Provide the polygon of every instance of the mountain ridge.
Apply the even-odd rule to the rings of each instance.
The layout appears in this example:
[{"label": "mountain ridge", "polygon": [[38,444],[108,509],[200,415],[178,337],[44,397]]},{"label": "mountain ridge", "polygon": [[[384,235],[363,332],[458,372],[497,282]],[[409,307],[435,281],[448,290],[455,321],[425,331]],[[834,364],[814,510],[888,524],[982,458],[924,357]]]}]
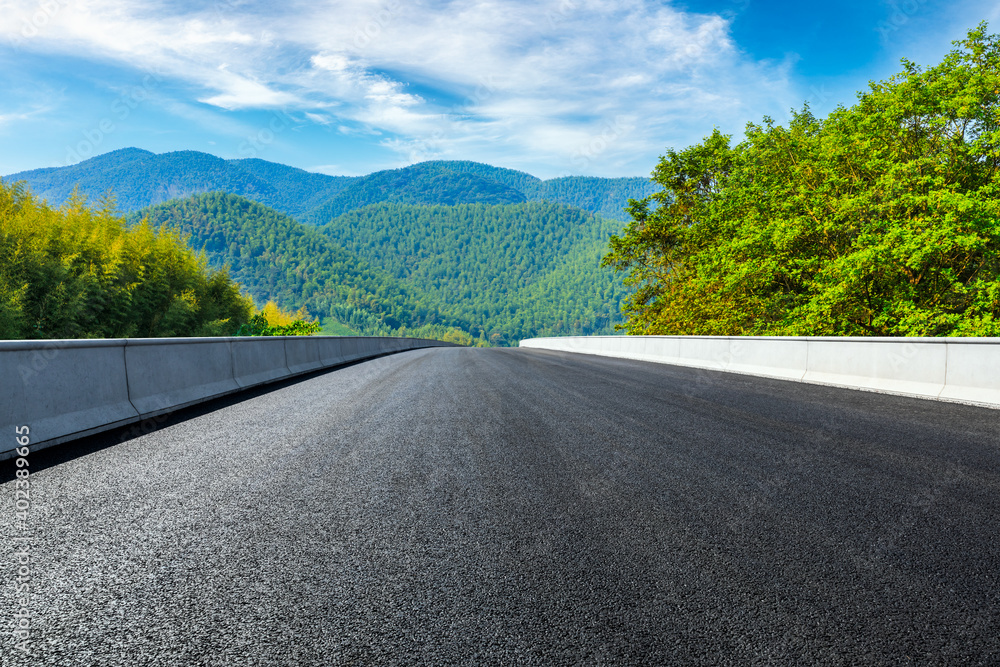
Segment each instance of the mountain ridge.
[{"label": "mountain ridge", "polygon": [[56,207],[66,202],[75,190],[92,201],[112,192],[121,211],[125,214],[172,199],[221,190],[250,199],[306,223],[323,224],[346,212],[381,202],[435,205],[449,205],[470,203],[507,204],[528,201],[553,201],[624,221],[628,198],[643,198],[659,189],[647,179],[638,177],[613,178],[570,176],[546,180],[516,170],[470,161],[426,161],[398,169],[376,171],[364,176],[330,176],[256,158],[226,159],[198,151],[176,151],[158,154],[138,148],[124,148],[87,159],[73,165],[26,170],[1,177],[4,182],[24,181],[33,193]]},{"label": "mountain ridge", "polygon": [[330,331],[376,335],[399,333],[432,337],[448,335],[450,340],[510,345],[522,338],[542,335],[610,333],[626,290],[598,265],[609,235],[618,231],[621,224],[560,203],[527,202],[499,205],[479,203],[435,206],[382,202],[342,214],[324,226],[308,225],[251,200],[229,193],[215,191],[172,200],[134,212],[129,219],[134,223],[146,217],[153,227],[164,225],[179,232],[217,268],[228,266],[231,274],[259,303],[273,300],[289,311],[305,306],[311,316],[321,318]]}]

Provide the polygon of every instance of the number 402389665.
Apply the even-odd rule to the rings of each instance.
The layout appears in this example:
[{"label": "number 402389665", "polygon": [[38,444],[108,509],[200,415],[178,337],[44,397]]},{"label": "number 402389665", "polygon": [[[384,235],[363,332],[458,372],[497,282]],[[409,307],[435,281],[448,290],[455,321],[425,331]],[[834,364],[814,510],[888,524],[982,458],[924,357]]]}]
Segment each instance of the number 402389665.
[{"label": "number 402389665", "polygon": [[23,522],[27,520],[27,513],[30,506],[30,499],[29,492],[30,488],[28,462],[30,438],[30,429],[27,425],[15,427],[17,444],[16,453],[18,457],[15,462],[17,469],[15,474],[17,478],[15,482],[15,499],[16,519]]}]

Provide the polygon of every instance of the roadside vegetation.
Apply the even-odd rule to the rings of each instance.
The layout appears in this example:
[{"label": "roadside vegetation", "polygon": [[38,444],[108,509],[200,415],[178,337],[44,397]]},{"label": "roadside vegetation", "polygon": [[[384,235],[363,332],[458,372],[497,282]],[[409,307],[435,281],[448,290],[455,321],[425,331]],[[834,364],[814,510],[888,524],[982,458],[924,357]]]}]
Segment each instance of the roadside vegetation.
[{"label": "roadside vegetation", "polygon": [[116,211],[112,200],[101,201],[95,209],[76,196],[57,210],[31,196],[21,185],[0,185],[0,339],[25,339],[208,336],[234,335],[251,323],[265,321],[287,333],[308,333],[319,327],[298,316],[289,315],[270,303],[261,313],[225,271],[210,268],[204,255],[192,251],[178,232],[152,226],[144,221],[130,227]]},{"label": "roadside vegetation", "polygon": [[972,336],[1000,336],[1000,42],[981,23],[940,64],[927,70],[905,60],[900,75],[872,84],[853,107],[840,107],[822,119],[803,107],[784,128],[769,118],[747,126],[745,140],[737,144],[717,131],[696,146],[667,152],[653,172],[662,192],[630,203],[631,221],[620,235],[614,235],[603,263],[625,274],[625,283],[637,289],[624,301],[625,331],[633,334],[744,335]]}]

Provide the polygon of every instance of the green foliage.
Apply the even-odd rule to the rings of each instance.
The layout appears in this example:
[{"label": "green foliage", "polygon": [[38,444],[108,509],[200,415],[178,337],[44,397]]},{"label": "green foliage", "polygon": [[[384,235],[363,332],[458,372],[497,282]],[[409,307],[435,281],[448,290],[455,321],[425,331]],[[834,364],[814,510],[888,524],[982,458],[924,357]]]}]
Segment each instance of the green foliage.
[{"label": "green foliage", "polygon": [[[135,225],[147,213],[154,226],[165,225],[189,239],[215,267],[227,266],[258,303],[272,299],[289,308],[303,308],[323,321],[323,331],[381,335],[415,332],[472,343],[513,344],[520,338],[546,334],[608,333],[618,317],[619,304],[626,291],[598,266],[606,238],[621,226],[608,220],[620,216],[627,197],[649,195],[657,187],[641,179],[560,178],[545,182],[526,173],[473,162],[433,161],[356,178],[315,174],[258,159],[226,160],[192,150],[158,155],[138,149],[122,149],[66,167],[18,174],[51,201],[65,201],[74,187],[94,196],[113,191]],[[19,329],[24,295],[11,283],[0,295],[0,328]],[[178,331],[184,330],[190,311],[180,301],[163,318]],[[276,212],[267,205],[326,226],[323,233]],[[574,207],[603,212],[600,219]],[[205,331],[225,331],[227,326],[206,327]]]},{"label": "green foliage", "polygon": [[320,334],[326,336],[355,336],[359,335],[358,330],[354,329],[347,325],[331,317],[327,317],[322,320],[321,325]]},{"label": "green foliage", "polygon": [[323,228],[302,225],[281,214],[234,195],[212,193],[166,203],[143,211],[154,224],[163,224],[182,233],[216,265],[225,265],[258,302],[272,299],[288,308],[305,307],[311,316],[320,318],[326,331],[340,327],[365,335],[415,335],[479,344],[510,345],[527,336],[566,333],[611,332],[625,289],[598,265],[609,235],[619,230],[619,225],[559,204],[423,206],[384,203],[342,215]]},{"label": "green foliage", "polygon": [[392,202],[408,204],[438,204],[451,205],[465,203],[503,204],[524,202],[526,198],[524,194],[496,181],[475,174],[452,171],[443,163],[424,163],[401,169],[378,172],[358,179],[332,199],[309,214],[308,220],[321,225],[346,212],[364,207],[377,202]]},{"label": "green foliage", "polygon": [[81,198],[73,198],[58,211],[32,198],[21,185],[0,185],[0,339],[22,339],[195,336],[231,334],[251,316],[252,304],[225,272],[208,270],[206,258],[193,253],[176,233],[155,229],[144,222],[129,229],[109,199],[97,209],[88,208]]},{"label": "green foliage", "polygon": [[231,272],[258,302],[273,300],[288,308],[304,308],[311,316],[339,321],[364,335],[391,335],[401,328],[416,328],[431,324],[468,330],[468,322],[438,311],[420,299],[416,291],[401,284],[344,249],[313,227],[304,225],[261,205],[231,194],[209,193],[152,207],[135,216],[144,215],[155,224],[164,225],[189,237],[191,245],[203,251],[214,265],[230,267]]},{"label": "green foliage", "polygon": [[765,117],[763,125],[748,124],[745,141],[735,146],[717,131],[700,144],[681,151],[669,150],[653,173],[663,192],[630,203],[631,224],[612,241],[604,263],[628,274],[625,283],[639,287],[624,306],[629,334],[959,336],[999,336],[1000,330],[1000,43],[982,24],[937,66],[924,70],[904,60],[904,72],[886,81],[873,84],[853,108],[840,107],[823,120],[802,109],[785,129]]},{"label": "green foliage", "polygon": [[271,325],[264,313],[255,313],[248,322],[240,326],[235,335],[240,336],[307,336],[317,333],[321,330],[321,326],[318,322],[312,321],[299,320],[283,325]]},{"label": "green foliage", "polygon": [[344,214],[321,229],[334,241],[419,293],[428,307],[473,325],[462,327],[477,340],[481,335],[492,344],[510,345],[523,338],[541,335],[611,333],[625,289],[598,265],[609,235],[619,230],[619,223],[605,221],[578,209],[551,203],[530,203],[500,206],[479,204],[452,206],[417,206],[383,203]]}]

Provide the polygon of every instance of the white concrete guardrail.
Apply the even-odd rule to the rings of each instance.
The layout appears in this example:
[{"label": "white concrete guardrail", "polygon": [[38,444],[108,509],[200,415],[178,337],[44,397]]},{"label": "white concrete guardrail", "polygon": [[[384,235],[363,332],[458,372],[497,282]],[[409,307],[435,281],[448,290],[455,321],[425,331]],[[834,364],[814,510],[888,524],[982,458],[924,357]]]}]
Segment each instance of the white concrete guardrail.
[{"label": "white concrete guardrail", "polygon": [[520,342],[521,347],[563,351],[641,360],[888,393],[973,404],[1000,409],[1000,338],[762,337],[642,336],[593,336],[526,339]]},{"label": "white concrete guardrail", "polygon": [[412,349],[453,345],[440,341],[404,338],[301,336],[260,337],[0,341],[0,460],[12,457],[17,446],[15,428],[29,426],[32,450],[126,425],[255,386],[320,369]]}]

